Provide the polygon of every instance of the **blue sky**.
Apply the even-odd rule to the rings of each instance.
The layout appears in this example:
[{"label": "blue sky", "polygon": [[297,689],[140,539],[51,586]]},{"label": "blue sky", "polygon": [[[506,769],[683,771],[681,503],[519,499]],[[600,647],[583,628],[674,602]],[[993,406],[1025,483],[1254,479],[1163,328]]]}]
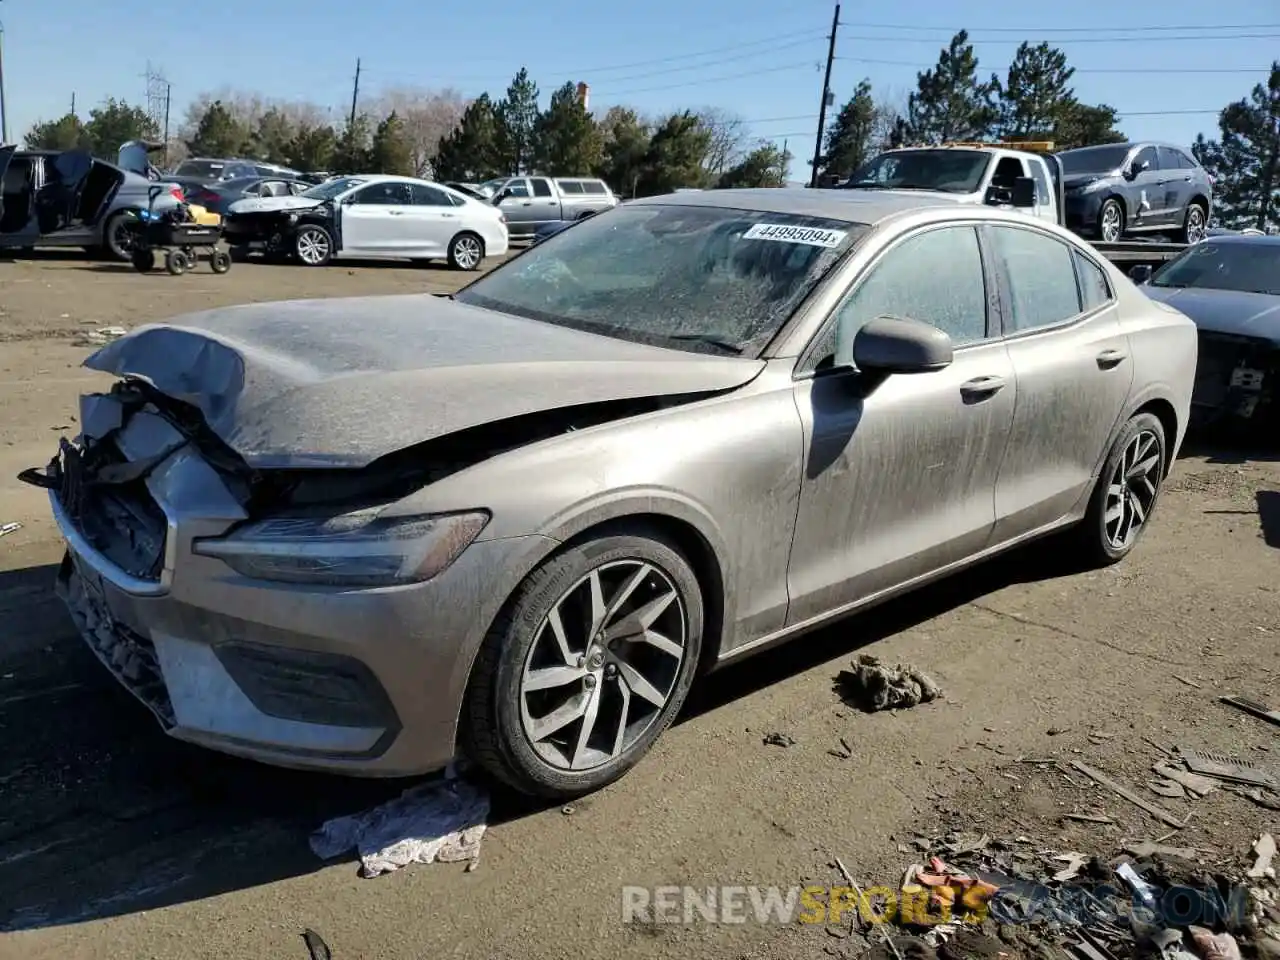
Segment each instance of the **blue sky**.
[{"label": "blue sky", "polygon": [[[34,121],[59,116],[69,108],[73,92],[81,115],[108,95],[144,103],[147,61],[162,69],[172,84],[175,120],[198,93],[227,86],[340,107],[349,101],[356,57],[364,59],[363,87],[371,93],[384,86],[454,87],[468,94],[501,93],[515,70],[526,65],[545,95],[567,79],[591,84],[593,109],[621,102],[650,113],[686,107],[717,106],[746,118],[757,137],[789,141],[795,177],[805,177],[812,146],[832,5],[823,0],[790,0],[786,4],[729,0],[647,0],[642,4],[572,3],[556,0],[498,8],[428,4],[406,0],[273,0],[225,0],[174,6],[139,0],[0,0],[10,137],[18,140]],[[1216,131],[1215,110],[1250,91],[1280,50],[1280,8],[1274,0],[1237,0],[1223,8],[1192,0],[1139,3],[1081,0],[1069,5],[951,0],[898,0],[891,4],[845,3],[831,86],[839,103],[863,77],[902,101],[957,28],[968,27],[984,70],[1002,73],[1020,40],[1048,40],[1062,47],[1078,71],[1074,84],[1080,99],[1118,107],[1128,136],[1189,143],[1198,131]]]}]

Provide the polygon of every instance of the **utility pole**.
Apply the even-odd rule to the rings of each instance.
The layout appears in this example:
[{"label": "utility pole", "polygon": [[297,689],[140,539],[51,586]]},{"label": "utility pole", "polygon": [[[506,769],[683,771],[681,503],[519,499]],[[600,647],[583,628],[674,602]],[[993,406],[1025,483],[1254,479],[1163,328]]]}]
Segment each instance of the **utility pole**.
[{"label": "utility pole", "polygon": [[788,149],[789,139],[785,137],[782,149],[781,178],[783,181],[782,187],[786,185],[789,165],[789,154]]},{"label": "utility pole", "polygon": [[5,97],[5,87],[3,65],[3,50],[4,32],[3,23],[0,21],[0,145],[8,143],[8,123],[9,119]]},{"label": "utility pole", "polygon": [[170,123],[171,95],[171,84],[166,81],[165,98],[163,135],[164,139],[163,160],[165,168],[168,169],[169,163]]},{"label": "utility pole", "polygon": [[71,104],[70,115],[74,117],[76,114],[76,95],[74,90],[71,97]]},{"label": "utility pole", "polygon": [[825,120],[827,108],[832,99],[830,88],[830,82],[833,63],[835,56],[835,47],[840,14],[840,6],[837,2],[834,11],[825,70],[813,159],[811,169],[810,188],[816,187],[821,163]]},{"label": "utility pole", "polygon": [[351,110],[349,120],[349,129],[353,129],[356,120],[361,70],[361,61],[358,57],[354,82]]}]

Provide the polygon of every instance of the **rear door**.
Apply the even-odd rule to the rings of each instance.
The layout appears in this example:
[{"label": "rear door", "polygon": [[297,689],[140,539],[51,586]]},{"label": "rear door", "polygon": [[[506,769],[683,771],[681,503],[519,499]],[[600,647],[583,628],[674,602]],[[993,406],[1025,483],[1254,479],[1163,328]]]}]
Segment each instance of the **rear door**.
[{"label": "rear door", "polygon": [[459,229],[459,210],[444,191],[425,184],[414,183],[409,185],[412,204],[407,214],[406,226],[410,228],[406,256],[418,258],[434,258],[446,256],[448,242]]},{"label": "rear door", "polygon": [[1181,154],[1176,149],[1162,146],[1157,149],[1160,166],[1162,188],[1164,192],[1165,209],[1163,222],[1173,225],[1180,225],[1183,220],[1186,208],[1190,201],[1194,187],[1191,170],[1184,169]]},{"label": "rear door", "polygon": [[86,219],[81,210],[81,201],[96,163],[87,151],[73,150],[60,153],[46,158],[46,177],[44,185],[38,190],[36,198],[36,214],[41,236],[48,236],[62,231]]},{"label": "rear door", "polygon": [[1129,396],[1134,370],[1128,339],[1121,326],[1114,293],[1102,268],[1064,240],[1030,226],[990,225],[983,227],[984,253],[999,275],[1004,339],[1013,368],[1017,400],[1012,429],[996,487],[996,525],[992,542],[1004,542],[1059,520],[1077,506],[1088,492]]}]

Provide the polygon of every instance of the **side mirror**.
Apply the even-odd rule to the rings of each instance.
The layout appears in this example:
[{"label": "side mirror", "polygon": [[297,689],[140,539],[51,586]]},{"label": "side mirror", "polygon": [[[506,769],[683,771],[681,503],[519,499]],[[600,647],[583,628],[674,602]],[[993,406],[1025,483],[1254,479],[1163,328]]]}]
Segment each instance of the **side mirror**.
[{"label": "side mirror", "polygon": [[1019,177],[1014,180],[1011,192],[1011,204],[1017,208],[1033,208],[1036,203],[1035,181],[1029,177]]},{"label": "side mirror", "polygon": [[495,205],[500,204],[506,200],[511,198],[514,194],[508,189],[503,189],[495,196],[492,201]]},{"label": "side mirror", "polygon": [[860,371],[887,374],[923,373],[942,369],[950,365],[953,359],[953,346],[949,336],[934,326],[916,320],[882,316],[868,322],[858,331],[853,344],[853,361]]},{"label": "side mirror", "polygon": [[1012,193],[1008,187],[994,184],[988,187],[985,197],[985,203],[989,205],[998,206],[1012,203]]},{"label": "side mirror", "polygon": [[1148,161],[1144,161],[1140,163],[1136,162],[1126,168],[1123,175],[1126,180],[1132,181],[1141,173],[1149,169],[1150,165]]},{"label": "side mirror", "polygon": [[1150,281],[1153,274],[1153,270],[1151,266],[1147,264],[1140,264],[1132,267],[1128,272],[1129,278],[1136,284],[1142,285]]}]

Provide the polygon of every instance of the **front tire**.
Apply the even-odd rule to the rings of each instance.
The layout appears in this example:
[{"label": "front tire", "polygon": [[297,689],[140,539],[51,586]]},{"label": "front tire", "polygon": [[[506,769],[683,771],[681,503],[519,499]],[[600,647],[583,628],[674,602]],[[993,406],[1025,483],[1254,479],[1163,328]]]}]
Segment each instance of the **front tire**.
[{"label": "front tire", "polygon": [[1167,440],[1162,422],[1151,413],[1138,413],[1125,424],[1110,451],[1092,496],[1086,517],[1076,530],[1077,545],[1083,560],[1095,567],[1111,565],[1123,559],[1132,551],[1147,528],[1156,506],[1167,467]]},{"label": "front tire", "polygon": [[1177,238],[1179,242],[1190,244],[1197,243],[1206,236],[1207,216],[1206,208],[1197,202],[1193,202],[1188,207],[1184,217],[1184,221]]},{"label": "front tire", "polygon": [[476,234],[469,232],[462,232],[453,238],[448,247],[448,263],[453,270],[472,271],[479,269],[484,258],[484,244],[482,239]]},{"label": "front tire", "polygon": [[334,243],[332,236],[325,228],[316,224],[306,224],[297,228],[293,244],[293,251],[299,262],[308,267],[319,267],[327,265],[332,260]]},{"label": "front tire", "polygon": [[704,608],[698,578],[676,545],[658,531],[642,525],[625,525],[563,550],[527,577],[490,630],[477,657],[465,699],[460,732],[464,752],[493,778],[524,793],[561,800],[592,792],[621,777],[643,757],[681,709],[696,672],[701,651]]},{"label": "front tire", "polygon": [[1106,200],[1100,209],[1098,215],[1097,232],[1100,240],[1111,243],[1120,241],[1124,235],[1125,225],[1125,217],[1123,208],[1119,200],[1113,197]]}]

